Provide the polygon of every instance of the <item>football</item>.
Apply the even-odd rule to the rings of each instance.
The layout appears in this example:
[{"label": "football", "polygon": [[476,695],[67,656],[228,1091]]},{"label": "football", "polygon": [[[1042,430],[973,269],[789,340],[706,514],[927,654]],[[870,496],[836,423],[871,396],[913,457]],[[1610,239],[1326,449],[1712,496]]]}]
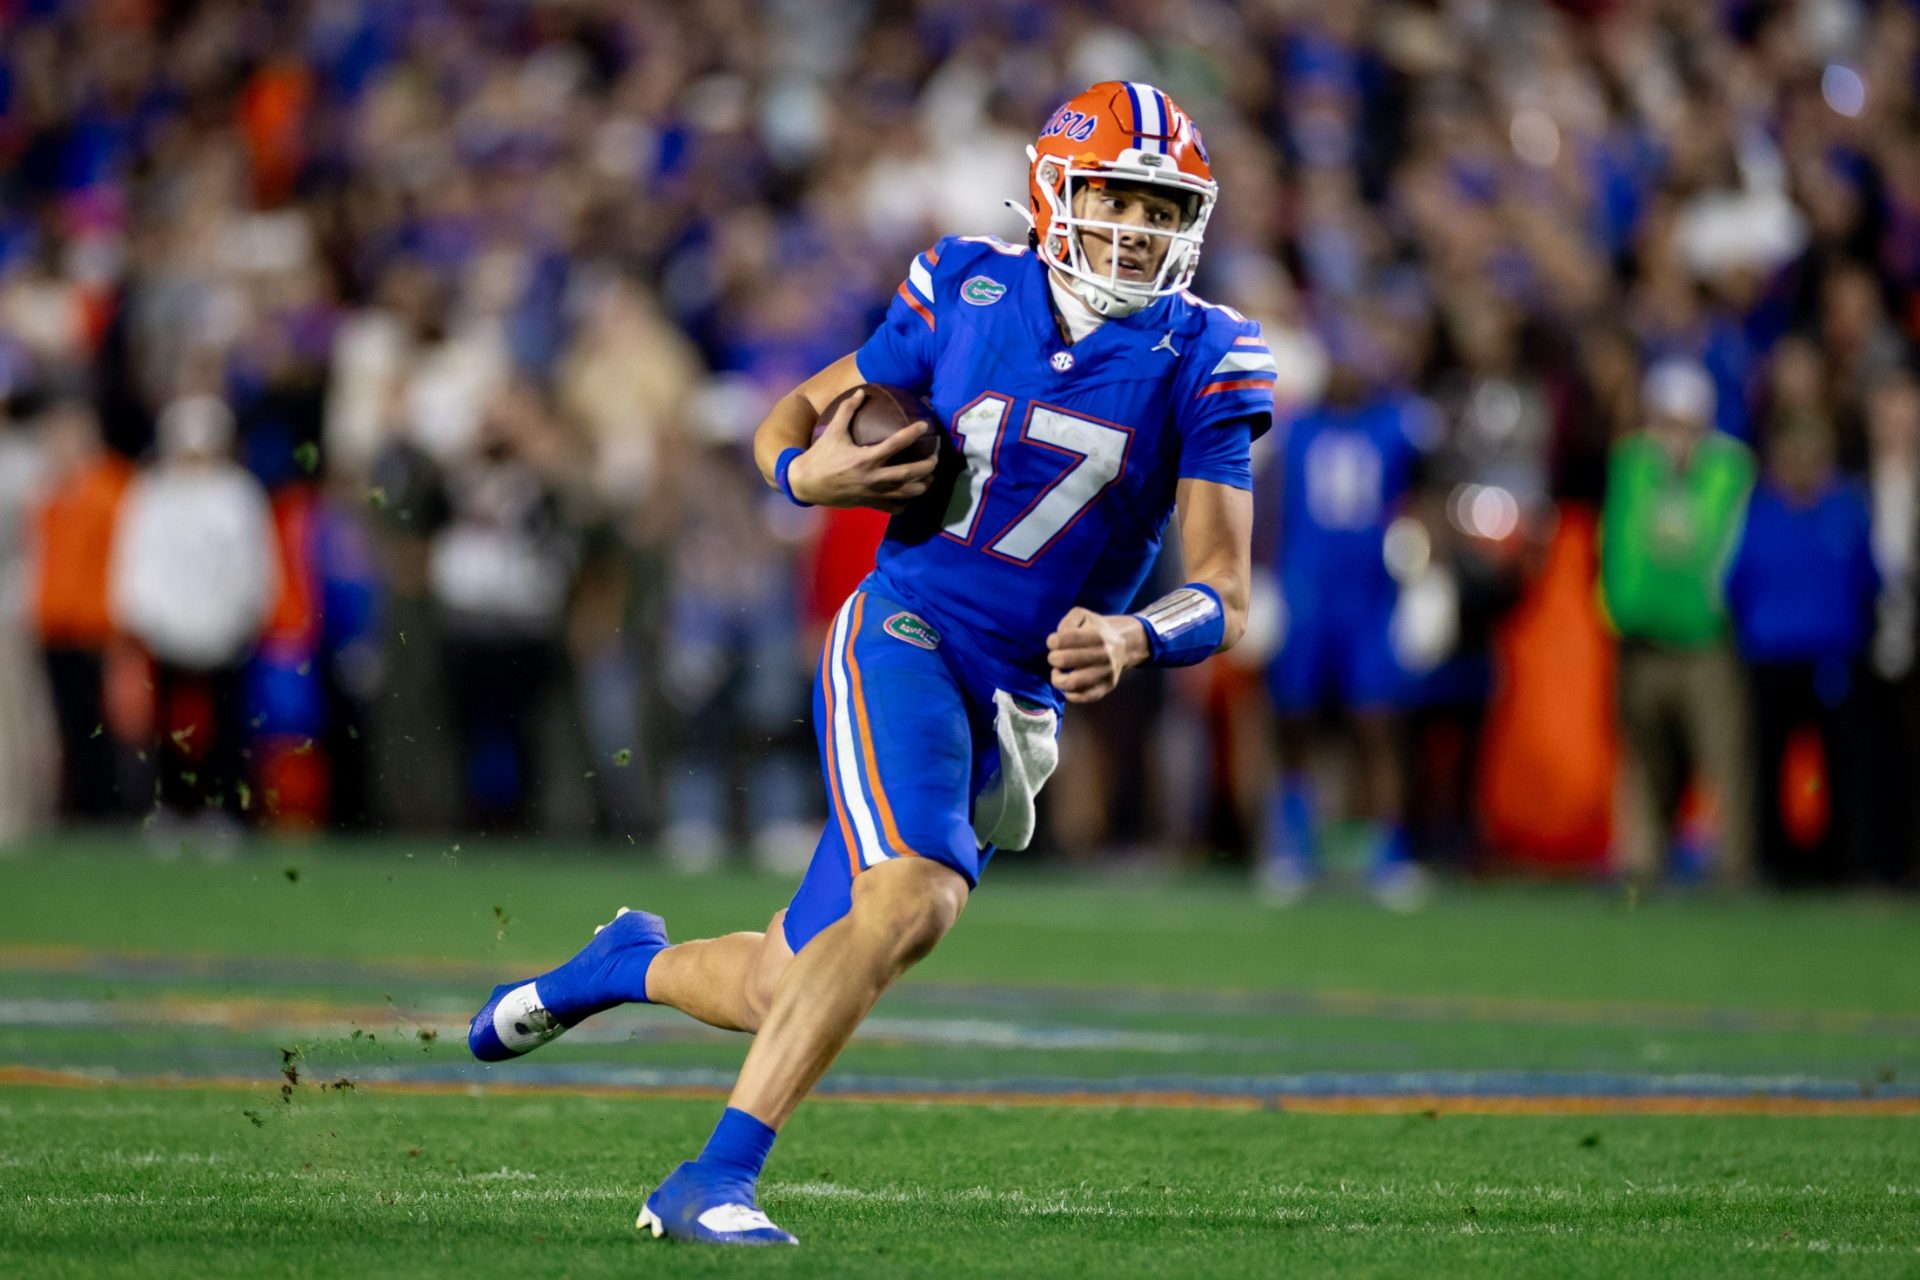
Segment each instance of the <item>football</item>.
[{"label": "football", "polygon": [[941,436],[940,422],[930,406],[918,396],[903,389],[881,384],[867,383],[843,393],[830,402],[821,415],[822,423],[830,417],[842,401],[858,391],[866,391],[866,397],[857,409],[849,426],[850,437],[863,447],[879,444],[912,424],[926,422],[932,428],[917,441],[905,447],[889,461],[896,463],[909,463],[938,455]]}]

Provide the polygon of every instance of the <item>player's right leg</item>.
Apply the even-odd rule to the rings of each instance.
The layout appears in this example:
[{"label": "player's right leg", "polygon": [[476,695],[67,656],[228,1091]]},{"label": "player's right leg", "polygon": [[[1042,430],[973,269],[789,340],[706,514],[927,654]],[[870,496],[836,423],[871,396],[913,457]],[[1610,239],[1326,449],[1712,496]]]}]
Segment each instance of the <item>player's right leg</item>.
[{"label": "player's right leg", "polygon": [[502,1061],[523,1055],[553,1040],[589,1016],[621,1004],[646,1000],[648,968],[668,943],[664,921],[656,915],[622,908],[608,924],[599,927],[586,947],[565,963],[534,978],[500,984],[470,1020],[468,1043],[473,1056],[485,1062]]},{"label": "player's right leg", "polygon": [[773,992],[793,956],[783,928],[785,909],[775,915],[764,933],[743,932],[670,946],[656,957],[647,975],[648,1002],[671,1007],[716,1028],[752,1032],[759,1027]]},{"label": "player's right leg", "polygon": [[[572,959],[543,975],[498,986],[470,1023],[469,1047],[478,1059],[494,1062],[520,1056],[552,1041],[591,1014],[622,1004],[643,1002],[670,1007],[718,1029],[752,1032],[759,1028],[785,970],[794,958],[793,937],[808,938],[844,913],[850,900],[849,850],[838,823],[828,823],[793,907],[776,913],[765,932],[746,931],[669,945],[660,917],[624,910]],[[789,909],[800,915],[789,923]]]},{"label": "player's right leg", "polygon": [[[500,1061],[523,1055],[552,1041],[590,1015],[628,1002],[667,1005],[722,1030],[755,1031],[793,954],[784,927],[785,910],[776,914],[764,933],[747,931],[670,945],[661,918],[623,908],[611,923],[596,930],[594,939],[568,962],[534,978],[499,985],[469,1023],[469,1048],[482,1061]],[[844,858],[837,844],[827,856]]]},{"label": "player's right leg", "polygon": [[[624,910],[572,959],[543,975],[498,986],[470,1023],[469,1048],[483,1062],[516,1058],[549,1043],[590,1015],[626,1003],[664,1004],[720,1029],[756,1031],[797,948],[850,910],[853,873],[865,864],[923,847],[950,846],[972,875],[976,852],[968,819],[974,733],[965,705],[942,658],[923,644],[930,631],[909,631],[910,640],[887,628],[890,617],[906,616],[891,602],[864,592],[845,609],[840,646],[824,654],[815,712],[834,811],[790,910],[778,914],[765,933],[746,932],[670,945],[660,917]],[[904,775],[884,788],[873,742]],[[868,682],[879,690],[880,711],[869,711]],[[890,790],[903,802],[899,816],[885,802]],[[942,741],[946,746],[934,760],[925,753]],[[903,842],[896,820],[912,829]],[[856,639],[867,657],[853,656]],[[837,719],[828,701],[843,707]]]}]

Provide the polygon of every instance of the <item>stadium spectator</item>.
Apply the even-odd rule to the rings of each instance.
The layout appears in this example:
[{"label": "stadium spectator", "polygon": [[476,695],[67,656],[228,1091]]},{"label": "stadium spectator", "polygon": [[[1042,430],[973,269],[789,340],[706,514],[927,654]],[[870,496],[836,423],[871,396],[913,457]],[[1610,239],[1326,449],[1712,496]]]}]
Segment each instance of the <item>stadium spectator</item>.
[{"label": "stadium spectator", "polygon": [[768,492],[738,452],[755,418],[739,414],[750,402],[731,395],[704,396],[690,420],[691,437],[676,476],[678,516],[668,571],[666,636],[660,676],[664,696],[678,724],[681,749],[665,785],[666,853],[676,866],[690,871],[716,865],[729,847],[747,846],[757,865],[788,872],[806,864],[818,839],[813,784],[804,678],[811,660],[797,648],[801,580],[791,542],[811,526],[806,512],[781,541],[767,536]]},{"label": "stadium spectator", "polygon": [[238,815],[248,809],[243,747],[247,731],[242,698],[242,671],[274,603],[278,585],[276,536],[265,492],[254,478],[231,459],[235,419],[225,403],[209,394],[188,394],[167,405],[157,426],[158,459],[133,482],[116,528],[109,577],[110,602],[116,626],[141,644],[151,660],[155,734],[152,748],[158,767],[153,830],[164,848],[179,819],[191,819],[211,851],[225,849],[237,833]]},{"label": "stadium spectator", "polygon": [[63,400],[44,413],[40,429],[47,465],[44,492],[34,513],[33,617],[60,733],[60,812],[70,817],[98,821],[123,810],[118,791],[116,736],[109,733],[105,705],[106,661],[116,635],[109,603],[109,574],[116,525],[134,469],[121,455],[104,447],[97,418],[83,401]]},{"label": "stadium spectator", "polygon": [[1715,389],[1708,371],[1696,363],[1671,359],[1648,370],[1642,395],[1647,426],[1616,443],[1610,461],[1601,533],[1600,590],[1620,642],[1618,673],[1623,762],[1617,847],[1617,867],[1630,879],[1655,876],[1671,854],[1676,870],[1695,874],[1707,864],[1700,833],[1689,823],[1675,835],[1674,814],[1681,801],[1691,763],[1714,799],[1719,835],[1711,872],[1724,883],[1739,884],[1752,873],[1751,772],[1746,702],[1728,636],[1724,578],[1735,550],[1753,478],[1752,455],[1736,439],[1713,429]]},{"label": "stadium spectator", "polygon": [[1728,578],[1727,601],[1752,692],[1759,865],[1770,877],[1783,884],[1838,881],[1861,857],[1865,799],[1860,779],[1866,763],[1858,697],[1859,662],[1867,648],[1879,584],[1874,564],[1867,502],[1858,487],[1835,475],[1833,428],[1823,416],[1784,414],[1771,418],[1764,433],[1765,472],[1750,501],[1741,547]]},{"label": "stadium spectator", "polygon": [[1867,407],[1872,554],[1881,585],[1862,696],[1870,737],[1863,780],[1868,802],[1867,869],[1881,884],[1906,884],[1920,868],[1920,796],[1912,785],[1914,762],[1920,760],[1920,611],[1920,384],[1911,372],[1902,371],[1886,376],[1871,392]]},{"label": "stadium spectator", "polygon": [[[591,286],[573,339],[559,358],[556,391],[559,412],[581,428],[589,448],[595,519],[586,539],[567,632],[578,713],[593,758],[605,830],[628,833],[656,831],[658,824],[652,784],[657,771],[647,729],[655,719],[646,703],[658,684],[644,671],[632,627],[641,620],[636,605],[657,610],[664,558],[675,532],[674,468],[707,373],[699,350],[662,313],[650,289],[624,273]],[[634,752],[628,768],[605,768],[622,751]]]},{"label": "stadium spectator", "polygon": [[466,823],[483,831],[528,831],[537,816],[542,777],[542,715],[559,669],[565,612],[580,554],[579,495],[571,480],[578,458],[573,442],[530,387],[518,383],[499,392],[476,426],[472,452],[455,460],[444,478],[444,516],[431,536],[427,571],[438,615],[446,688],[450,697]]},{"label": "stadium spectator", "polygon": [[33,507],[47,466],[32,416],[13,411],[22,406],[0,381],[0,852],[54,815],[57,784],[57,731],[32,631],[31,548]]},{"label": "stadium spectator", "polygon": [[370,753],[374,763],[374,809],[387,820],[408,828],[441,828],[460,821],[459,764],[449,729],[454,709],[448,706],[439,614],[429,574],[431,540],[445,509],[441,474],[426,454],[407,440],[397,407],[377,425],[382,434],[370,455],[366,507],[376,559],[385,587],[386,635],[375,651],[383,661],[371,688]]},{"label": "stadium spectator", "polygon": [[[1473,861],[1480,834],[1473,810],[1483,723],[1494,683],[1493,648],[1498,625],[1518,600],[1527,566],[1553,529],[1554,422],[1546,362],[1523,360],[1520,314],[1494,297],[1462,297],[1450,307],[1446,335],[1460,366],[1435,380],[1440,430],[1421,507],[1430,563],[1426,569],[1404,568],[1413,582],[1404,596],[1403,623],[1422,622],[1429,639],[1415,651],[1416,628],[1402,626],[1402,663],[1418,673],[1409,723],[1409,832],[1426,857],[1459,864]],[[1399,555],[1418,562],[1421,543],[1416,537]]]}]

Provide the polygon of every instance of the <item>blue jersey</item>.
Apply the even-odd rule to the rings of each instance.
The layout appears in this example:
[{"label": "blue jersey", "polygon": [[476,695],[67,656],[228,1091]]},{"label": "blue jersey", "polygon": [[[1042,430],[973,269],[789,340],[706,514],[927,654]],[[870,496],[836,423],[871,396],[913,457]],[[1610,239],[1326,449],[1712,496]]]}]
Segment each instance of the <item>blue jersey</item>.
[{"label": "blue jersey", "polygon": [[1385,532],[1410,484],[1426,431],[1420,402],[1379,399],[1351,408],[1320,407],[1304,413],[1287,424],[1280,470],[1282,492],[1277,563],[1285,582],[1333,588],[1347,597],[1393,588],[1384,560]]},{"label": "blue jersey", "polygon": [[908,604],[991,661],[1008,690],[1056,702],[1045,660],[1045,638],[1075,605],[1111,615],[1132,605],[1159,551],[1179,479],[1190,478],[1251,489],[1249,443],[1271,423],[1275,365],[1256,323],[1185,293],[1162,299],[1129,317],[1108,320],[1076,344],[1063,339],[1052,309],[1047,268],[1036,253],[987,237],[950,237],[915,258],[880,327],[856,355],[861,377],[926,396],[945,426],[947,447],[963,464],[941,509],[895,518],[879,551],[874,588]]}]

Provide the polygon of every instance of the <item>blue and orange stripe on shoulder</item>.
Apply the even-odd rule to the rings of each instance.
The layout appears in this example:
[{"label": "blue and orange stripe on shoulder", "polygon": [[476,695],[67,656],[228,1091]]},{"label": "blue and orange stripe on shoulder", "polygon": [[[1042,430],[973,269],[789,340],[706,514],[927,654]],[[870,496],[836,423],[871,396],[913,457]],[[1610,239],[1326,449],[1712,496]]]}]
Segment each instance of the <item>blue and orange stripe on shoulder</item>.
[{"label": "blue and orange stripe on shoulder", "polygon": [[916,314],[932,329],[937,328],[934,315],[935,293],[932,269],[939,259],[934,249],[915,256],[910,266],[908,275],[899,288],[899,295]]},{"label": "blue and orange stripe on shoulder", "polygon": [[1208,380],[1197,394],[1203,396],[1237,391],[1271,387],[1277,380],[1277,366],[1269,348],[1259,336],[1242,335],[1235,338],[1230,348],[1209,372]]},{"label": "blue and orange stripe on shoulder", "polygon": [[898,287],[898,295],[912,311],[922,319],[930,330],[936,329],[935,318],[930,308],[916,297],[905,281]]}]

